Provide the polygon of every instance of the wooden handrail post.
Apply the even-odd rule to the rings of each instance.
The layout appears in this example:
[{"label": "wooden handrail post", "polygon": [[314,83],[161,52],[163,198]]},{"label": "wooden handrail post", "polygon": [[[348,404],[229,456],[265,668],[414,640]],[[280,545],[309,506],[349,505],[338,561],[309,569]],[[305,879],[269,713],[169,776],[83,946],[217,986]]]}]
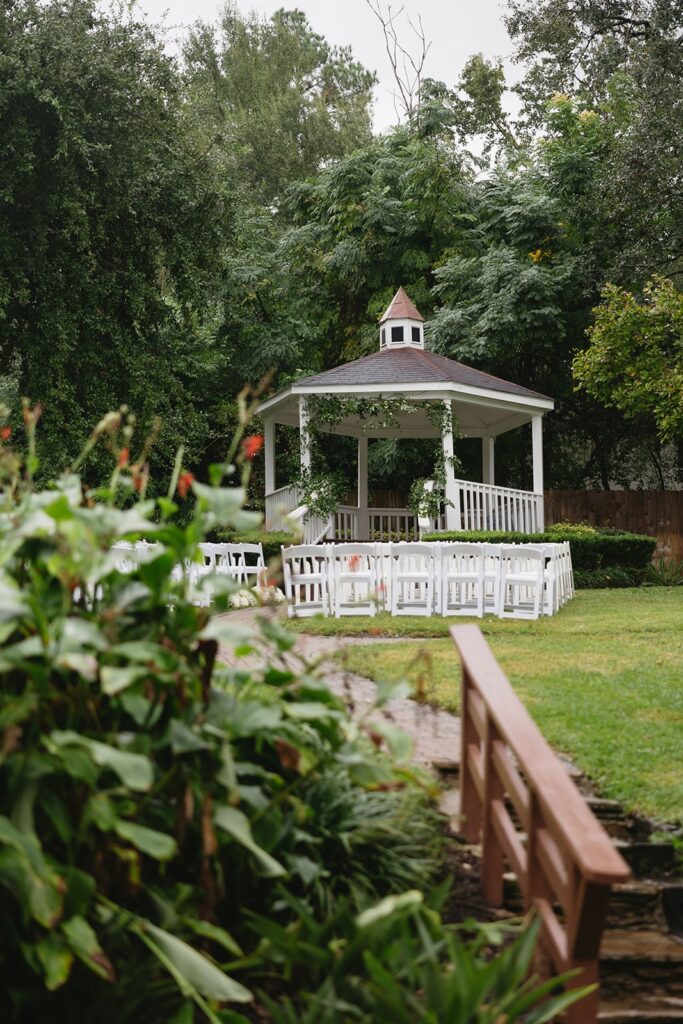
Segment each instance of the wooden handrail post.
[{"label": "wooden handrail post", "polygon": [[469,766],[469,747],[479,747],[479,738],[470,713],[470,698],[473,688],[467,670],[463,664],[461,680],[461,742],[459,830],[466,840],[473,843],[478,842],[482,820],[480,799]]},{"label": "wooden handrail post", "polygon": [[493,762],[493,745],[499,735],[489,715],[487,714],[484,744],[484,787],[482,833],[482,890],[487,901],[493,906],[501,906],[503,902],[504,880],[504,864],[503,851],[494,827],[493,814],[494,801],[504,801],[504,789]]}]

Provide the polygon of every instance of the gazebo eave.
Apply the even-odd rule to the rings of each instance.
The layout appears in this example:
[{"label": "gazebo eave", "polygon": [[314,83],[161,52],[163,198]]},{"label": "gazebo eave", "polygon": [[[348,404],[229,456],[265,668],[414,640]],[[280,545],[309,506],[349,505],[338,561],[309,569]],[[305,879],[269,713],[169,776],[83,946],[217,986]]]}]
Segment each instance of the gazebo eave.
[{"label": "gazebo eave", "polygon": [[[544,414],[554,408],[554,400],[540,396],[519,395],[449,382],[334,385],[329,386],[294,384],[261,403],[258,410],[259,415],[279,423],[298,427],[300,399],[322,395],[345,395],[355,397],[400,398],[415,402],[451,402],[462,433],[472,437],[496,436],[522,425],[535,416]],[[353,436],[393,437],[400,436],[440,436],[430,427],[420,426],[416,435],[408,432],[408,423],[402,424],[402,414],[398,414],[398,426],[391,428],[370,429],[359,419],[354,423],[351,417],[328,432]]]}]

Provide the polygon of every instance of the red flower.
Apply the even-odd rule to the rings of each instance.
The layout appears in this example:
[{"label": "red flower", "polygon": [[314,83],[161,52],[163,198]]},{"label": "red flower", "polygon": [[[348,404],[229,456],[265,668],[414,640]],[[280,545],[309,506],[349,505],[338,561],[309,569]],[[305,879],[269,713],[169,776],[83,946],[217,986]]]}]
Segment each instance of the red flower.
[{"label": "red flower", "polygon": [[129,450],[127,447],[122,449],[119,455],[118,460],[118,468],[122,468],[128,465],[129,459]]},{"label": "red flower", "polygon": [[11,436],[12,430],[10,426],[4,426],[0,431],[0,437],[3,441],[7,441]]},{"label": "red flower", "polygon": [[261,435],[252,435],[244,439],[243,444],[243,450],[244,456],[247,460],[251,461],[254,457],[261,449],[264,443],[264,437]]},{"label": "red flower", "polygon": [[177,489],[179,495],[181,499],[185,499],[191,487],[191,485],[194,480],[194,474],[189,471],[181,473],[178,480]]},{"label": "red flower", "polygon": [[357,554],[352,554],[349,558],[349,568],[351,572],[356,572],[359,570],[361,563],[361,556]]}]

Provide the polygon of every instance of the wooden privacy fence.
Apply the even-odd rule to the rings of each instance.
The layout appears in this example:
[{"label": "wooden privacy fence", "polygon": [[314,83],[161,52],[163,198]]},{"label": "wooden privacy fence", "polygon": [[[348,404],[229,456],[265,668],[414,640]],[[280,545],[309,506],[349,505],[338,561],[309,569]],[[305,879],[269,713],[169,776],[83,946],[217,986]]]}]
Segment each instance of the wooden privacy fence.
[{"label": "wooden privacy fence", "polygon": [[[554,973],[580,969],[569,985],[578,987],[598,982],[598,957],[611,885],[629,880],[630,871],[516,695],[476,625],[453,626],[450,632],[462,659],[460,799],[460,830],[469,842],[482,842],[482,889],[489,904],[502,905],[505,862],[515,872],[526,907],[535,909],[541,920],[541,941]],[[597,990],[567,1011],[567,1024],[593,1024],[597,1020],[598,996]]]},{"label": "wooden privacy fence", "polygon": [[593,525],[614,527],[630,532],[646,534],[657,537],[658,543],[654,558],[683,560],[683,491],[552,491],[545,491],[546,524],[561,522],[587,522]]}]

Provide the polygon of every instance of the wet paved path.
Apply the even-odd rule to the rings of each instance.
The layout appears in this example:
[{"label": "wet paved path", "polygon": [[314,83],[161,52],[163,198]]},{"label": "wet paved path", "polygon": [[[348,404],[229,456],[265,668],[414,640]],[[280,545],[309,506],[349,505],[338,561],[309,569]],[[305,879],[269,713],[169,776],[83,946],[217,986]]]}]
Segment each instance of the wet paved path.
[{"label": "wet paved path", "polygon": [[[454,765],[459,761],[460,741],[460,719],[451,713],[422,704],[408,698],[391,699],[381,710],[374,711],[370,720],[384,719],[401,728],[410,735],[413,741],[413,761],[426,765]],[[364,717],[375,702],[376,686],[373,681],[345,670],[341,661],[332,657],[345,647],[381,643],[403,643],[403,639],[380,637],[334,637],[297,634],[293,652],[295,664],[299,659],[319,664],[325,679],[332,690],[343,698],[355,716]],[[260,609],[246,609],[230,613],[230,621],[248,626],[254,626],[257,615],[278,617],[276,612]],[[261,667],[261,662],[253,656],[236,658],[230,648],[223,647],[220,653],[221,661],[233,666]]]}]

